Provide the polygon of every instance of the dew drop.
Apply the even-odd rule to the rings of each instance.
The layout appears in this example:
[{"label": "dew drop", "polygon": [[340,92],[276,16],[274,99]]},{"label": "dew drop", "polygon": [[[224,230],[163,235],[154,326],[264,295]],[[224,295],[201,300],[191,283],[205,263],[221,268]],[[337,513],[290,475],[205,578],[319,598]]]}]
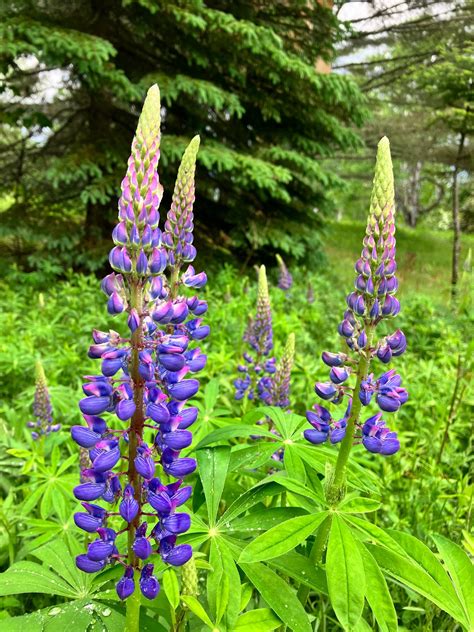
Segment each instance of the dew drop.
[{"label": "dew drop", "polygon": [[61,608],[57,607],[53,607],[52,609],[48,611],[48,615],[51,616],[55,616],[61,613],[62,612]]}]

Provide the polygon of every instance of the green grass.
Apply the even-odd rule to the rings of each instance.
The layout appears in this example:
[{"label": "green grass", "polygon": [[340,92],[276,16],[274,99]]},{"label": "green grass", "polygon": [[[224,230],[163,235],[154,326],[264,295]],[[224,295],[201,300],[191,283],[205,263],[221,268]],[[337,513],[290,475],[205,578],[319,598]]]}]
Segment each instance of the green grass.
[{"label": "green grass", "polygon": [[[438,302],[448,303],[450,294],[452,234],[447,232],[426,230],[422,228],[413,229],[402,227],[397,229],[397,250],[398,276],[401,288],[400,295],[419,294],[427,295]],[[360,244],[365,231],[365,223],[350,221],[329,224],[325,241],[325,252],[331,263],[332,271],[347,284],[352,284],[354,277],[353,266],[361,248]],[[474,248],[474,235],[462,235],[461,266],[466,258],[469,248]]]}]

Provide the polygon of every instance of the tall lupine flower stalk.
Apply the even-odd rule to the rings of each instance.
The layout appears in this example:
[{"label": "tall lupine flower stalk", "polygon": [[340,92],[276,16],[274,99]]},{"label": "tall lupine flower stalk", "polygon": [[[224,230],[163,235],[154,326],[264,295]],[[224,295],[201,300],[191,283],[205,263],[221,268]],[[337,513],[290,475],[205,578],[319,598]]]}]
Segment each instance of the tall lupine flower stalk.
[{"label": "tall lupine flower stalk", "polygon": [[50,396],[47,385],[45,373],[41,362],[37,360],[35,366],[35,390],[33,408],[33,413],[35,420],[27,422],[27,427],[31,429],[31,437],[36,441],[42,437],[48,435],[52,432],[56,432],[60,430],[62,424],[53,424],[53,411]]},{"label": "tall lupine flower stalk", "polygon": [[283,408],[288,408],[290,405],[290,387],[291,373],[294,361],[295,351],[295,336],[292,332],[288,337],[281,359],[277,366],[271,385],[271,404]]},{"label": "tall lupine flower stalk", "polygon": [[[109,314],[126,314],[130,334],[124,337],[115,331],[103,332],[94,330],[89,356],[101,360],[101,375],[87,376],[83,389],[86,396],[79,404],[87,426],[72,427],[72,436],[81,447],[89,450],[91,467],[81,473],[83,482],[73,490],[86,511],[75,514],[76,526],[98,536],[76,560],[77,566],[85,572],[101,571],[108,563],[124,565],[124,574],[115,587],[121,600],[130,597],[127,603],[127,630],[138,630],[140,598],[136,582],[145,598],[152,599],[158,594],[159,584],[149,559],[156,550],[166,563],[176,566],[186,563],[192,557],[192,548],[186,544],[177,545],[177,537],[190,527],[190,515],[177,509],[191,497],[191,486],[182,486],[184,477],[196,469],[196,460],[179,454],[192,443],[192,434],[188,429],[197,419],[197,407],[185,407],[187,400],[196,394],[200,383],[191,376],[204,368],[207,359],[198,348],[191,348],[191,343],[205,338],[210,331],[200,317],[207,309],[207,303],[196,296],[184,297],[183,288],[202,288],[208,280],[204,272],[196,274],[190,263],[197,253],[192,243],[195,162],[200,138],[195,137],[184,153],[163,235],[160,230],[158,209],[163,191],[157,172],[160,140],[160,96],[156,85],[149,90],[138,124],[119,203],[119,221],[113,232],[114,247],[109,257],[113,272],[102,281],[102,288],[108,297]],[[117,536],[127,532],[127,543],[119,552]],[[99,499],[111,507],[90,503]]]},{"label": "tall lupine flower stalk", "polygon": [[278,253],[276,256],[277,262],[279,266],[279,272],[278,287],[286,292],[292,287],[293,283],[293,278],[281,256]]},{"label": "tall lupine flower stalk", "polygon": [[[277,366],[275,373],[271,379],[270,392],[271,396],[268,403],[288,411],[290,404],[290,389],[291,373],[294,361],[295,351],[295,336],[292,332],[288,337],[282,356]],[[284,454],[284,450],[281,448],[272,455],[272,458],[277,461],[283,460]],[[267,421],[270,431],[275,435],[280,436],[271,419],[267,416]]]},{"label": "tall lupine flower stalk", "polygon": [[271,376],[276,372],[275,357],[269,357],[273,347],[273,334],[271,308],[265,266],[261,265],[258,271],[258,286],[256,314],[255,319],[250,319],[242,340],[249,344],[251,352],[245,352],[243,356],[245,363],[238,366],[238,371],[244,376],[233,381],[236,389],[235,398],[240,401],[246,393],[249,400],[253,400],[256,396],[265,403],[270,403],[271,397]]},{"label": "tall lupine flower stalk", "polygon": [[[327,408],[317,404],[306,415],[312,427],[304,432],[304,436],[313,444],[323,443],[329,438],[332,443],[341,443],[335,466],[326,477],[326,498],[330,506],[336,507],[345,494],[345,472],[348,459],[354,443],[362,443],[368,451],[390,456],[400,448],[397,434],[389,429],[382,418],[384,412],[395,412],[407,401],[408,393],[401,385],[401,377],[392,369],[375,378],[370,368],[373,359],[387,364],[394,357],[401,355],[406,350],[406,338],[400,330],[376,340],[376,328],[381,322],[397,315],[400,309],[399,301],[395,297],[397,287],[395,254],[394,185],[389,140],[385,137],[379,141],[368,222],[361,255],[355,265],[356,274],[355,289],[347,298],[348,307],[338,330],[348,346],[348,353],[323,352],[322,359],[330,367],[329,382],[315,384],[316,394],[323,399],[337,404],[347,398],[346,413],[336,422]],[[321,559],[331,527],[331,517],[318,530],[309,559],[317,564]],[[363,421],[360,420],[361,412],[374,397],[380,411]],[[304,605],[309,593],[308,588],[301,586],[298,592],[299,599]],[[356,378],[352,389],[346,383],[352,375]]]},{"label": "tall lupine flower stalk", "polygon": [[[394,189],[392,165],[388,138],[379,141],[369,216],[361,256],[355,264],[356,274],[355,289],[347,298],[348,307],[338,329],[339,333],[346,341],[348,353],[323,352],[322,359],[330,368],[329,381],[315,384],[315,391],[320,398],[337,404],[347,397],[347,408],[343,417],[336,422],[327,408],[318,404],[312,410],[307,412],[307,418],[313,428],[305,431],[305,437],[314,444],[322,443],[329,438],[332,443],[342,442],[334,477],[333,488],[338,489],[343,482],[344,468],[354,441],[363,444],[368,451],[388,455],[395,453],[399,448],[397,434],[389,429],[382,417],[383,413],[395,413],[408,399],[407,391],[401,386],[401,378],[393,368],[376,377],[370,371],[370,365],[375,358],[385,365],[394,357],[401,355],[406,350],[406,337],[400,330],[377,340],[375,334],[377,326],[384,320],[390,319],[397,315],[400,309],[399,301],[394,297],[398,286],[395,257]],[[361,410],[370,404],[374,397],[380,411],[363,421],[360,420]],[[352,389],[346,384],[351,375],[355,376],[355,385]]]}]

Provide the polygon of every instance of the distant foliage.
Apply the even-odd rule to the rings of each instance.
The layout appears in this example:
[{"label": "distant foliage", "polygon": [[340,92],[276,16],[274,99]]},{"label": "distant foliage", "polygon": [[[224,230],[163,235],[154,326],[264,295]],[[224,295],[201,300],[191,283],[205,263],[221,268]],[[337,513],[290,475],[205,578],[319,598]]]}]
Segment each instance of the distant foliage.
[{"label": "distant foliage", "polygon": [[364,115],[363,99],[357,87],[345,76],[316,72],[317,59],[329,59],[340,34],[336,16],[318,0],[265,3],[254,0],[239,2],[184,0],[176,3],[163,0],[132,0],[101,3],[20,0],[1,8],[0,55],[5,105],[2,111],[2,193],[9,195],[9,210],[2,215],[1,238],[10,256],[29,269],[39,266],[37,251],[58,264],[93,269],[104,264],[102,256],[115,214],[122,165],[128,156],[127,139],[136,125],[136,117],[147,87],[155,81],[162,87],[165,139],[162,149],[163,183],[166,191],[172,190],[173,175],[188,138],[200,133],[203,142],[198,161],[199,183],[196,230],[198,241],[224,255],[236,252],[250,259],[263,248],[317,257],[317,229],[328,206],[328,191],[340,181],[319,160],[340,148],[354,147],[358,141],[351,125],[361,123]]}]

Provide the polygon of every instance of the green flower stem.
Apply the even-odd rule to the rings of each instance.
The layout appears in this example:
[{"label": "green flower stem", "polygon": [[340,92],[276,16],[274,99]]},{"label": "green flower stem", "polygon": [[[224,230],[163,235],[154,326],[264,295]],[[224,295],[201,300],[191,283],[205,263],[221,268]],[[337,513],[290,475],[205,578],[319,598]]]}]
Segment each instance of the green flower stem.
[{"label": "green flower stem", "polygon": [[[346,432],[339,451],[334,471],[326,490],[326,499],[333,512],[345,495],[345,470],[353,444],[355,426],[359,419],[362,404],[358,395],[362,381],[368,374],[370,363],[370,353],[374,332],[374,326],[366,323],[367,340],[367,353],[361,354],[358,364],[356,382],[350,415],[347,421]],[[321,563],[323,554],[327,543],[332,523],[331,514],[323,523],[318,531],[309,556],[310,561],[317,565]],[[298,597],[301,603],[305,606],[310,590],[307,586],[299,586]]]},{"label": "green flower stem", "polygon": [[124,632],[139,632],[140,607],[141,599],[141,595],[140,591],[137,586],[134,593],[127,598],[126,605],[126,618]]},{"label": "green flower stem", "polygon": [[[139,353],[143,346],[143,330],[141,324],[141,314],[143,306],[143,289],[139,279],[131,279],[131,293],[130,302],[131,308],[135,308],[140,315],[140,325],[132,335],[131,340],[132,351],[131,356],[130,373],[133,383],[134,400],[136,409],[131,421],[131,429],[129,435],[128,470],[128,483],[133,486],[135,497],[140,506],[140,510],[133,522],[129,524],[128,533],[128,548],[129,554],[128,563],[136,569],[137,559],[132,549],[135,538],[135,533],[140,521],[140,513],[142,505],[141,490],[138,475],[135,466],[135,460],[140,439],[143,435],[144,419],[143,410],[144,383],[139,372]],[[137,584],[138,577],[134,577],[136,586],[134,593],[126,600],[126,632],[139,632],[140,603],[141,599],[139,588]]]},{"label": "green flower stem", "polygon": [[356,384],[354,390],[354,395],[352,403],[351,412],[347,421],[346,432],[339,451],[333,477],[326,494],[330,505],[337,504],[341,500],[340,496],[345,480],[345,471],[348,459],[353,445],[353,441],[355,425],[359,420],[362,404],[358,395],[362,381],[368,374],[370,363],[370,350],[372,343],[374,331],[374,326],[366,324],[367,342],[367,353],[361,354],[358,365]]},{"label": "green flower stem", "polygon": [[[322,524],[318,530],[317,534],[309,555],[309,560],[316,565],[320,563],[326,544],[329,534],[332,522],[332,517],[330,514]],[[305,605],[311,589],[308,586],[302,585],[299,588],[297,595],[299,600],[303,606]]]}]

